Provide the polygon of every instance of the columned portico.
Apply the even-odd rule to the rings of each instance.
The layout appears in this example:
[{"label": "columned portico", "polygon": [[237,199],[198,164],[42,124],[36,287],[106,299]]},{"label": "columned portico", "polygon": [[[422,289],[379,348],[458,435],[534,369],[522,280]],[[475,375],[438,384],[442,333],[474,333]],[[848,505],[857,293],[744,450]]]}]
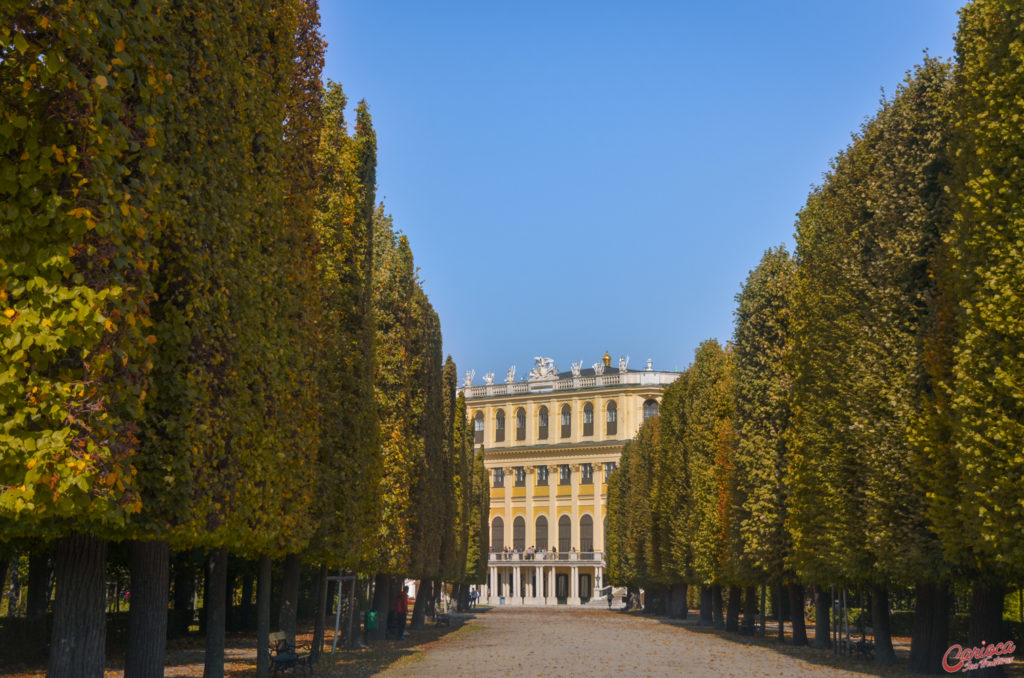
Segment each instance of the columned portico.
[{"label": "columned portico", "polygon": [[[563,604],[577,606],[599,597],[599,590],[602,586],[604,566],[604,553],[597,552],[557,554],[550,552],[529,555],[515,553],[509,554],[492,554],[488,564],[488,585],[483,594],[486,603],[521,606]],[[559,600],[557,579],[559,575],[565,576],[566,594],[565,599]],[[581,580],[585,584],[589,579],[589,586],[581,585]]]}]

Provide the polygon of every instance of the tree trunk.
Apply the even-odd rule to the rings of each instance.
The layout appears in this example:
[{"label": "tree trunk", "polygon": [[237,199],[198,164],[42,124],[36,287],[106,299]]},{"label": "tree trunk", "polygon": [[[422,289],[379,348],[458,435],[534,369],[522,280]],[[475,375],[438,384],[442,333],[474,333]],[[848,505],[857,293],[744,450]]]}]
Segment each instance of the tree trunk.
[{"label": "tree trunk", "polygon": [[20,564],[20,557],[16,554],[10,559],[10,586],[7,591],[8,599],[8,607],[7,618],[15,618],[18,613],[18,605],[21,594],[21,589],[19,568]]},{"label": "tree trunk", "polygon": [[170,557],[169,544],[164,541],[135,541],[131,544],[130,581],[130,600],[128,632],[125,665],[125,678],[161,678],[164,674],[166,651]]},{"label": "tree trunk", "polygon": [[9,566],[9,562],[6,558],[0,557],[0,601],[5,593],[6,577]]},{"label": "tree trunk", "polygon": [[270,659],[269,648],[272,565],[270,557],[264,554],[259,557],[257,585],[257,678],[268,678],[270,671]]},{"label": "tree trunk", "polygon": [[56,570],[57,584],[48,673],[48,678],[102,678],[104,672],[105,652],[105,586],[107,542],[90,535],[74,533],[58,540]]},{"label": "tree trunk", "polygon": [[685,619],[687,610],[686,595],[686,583],[675,582],[671,585],[670,594],[669,616],[673,618]]},{"label": "tree trunk", "polygon": [[783,600],[785,587],[780,583],[774,587],[776,608],[775,612],[778,622],[777,635],[777,639],[779,643],[785,642],[783,605]]},{"label": "tree trunk", "polygon": [[911,643],[910,656],[907,669],[909,673],[926,674],[941,674],[941,660],[949,645],[949,594],[945,584],[931,583],[919,583],[916,587],[916,601]]},{"label": "tree trunk", "polygon": [[470,608],[470,585],[462,582],[459,586],[458,605],[457,609],[461,612],[467,612]]},{"label": "tree trunk", "polygon": [[322,651],[325,635],[325,621],[327,610],[328,569],[326,564],[321,564],[318,573],[317,582],[316,617],[314,623],[314,629],[311,656],[312,661],[317,661]]},{"label": "tree trunk", "polygon": [[410,625],[410,629],[420,629],[424,627],[427,603],[427,599],[433,590],[428,588],[430,580],[426,579],[420,579],[412,617]]},{"label": "tree trunk", "polygon": [[422,595],[427,596],[427,605],[425,609],[425,616],[432,619],[436,619],[436,609],[435,600],[437,593],[437,589],[435,580],[423,580],[422,585],[424,588]]},{"label": "tree trunk", "polygon": [[729,589],[729,596],[726,623],[726,631],[739,632],[739,618],[741,607],[741,603],[742,591],[740,587],[732,585]]},{"label": "tree trunk", "polygon": [[831,606],[830,593],[822,587],[817,585],[814,587],[815,593],[815,638],[812,646],[819,649],[831,649],[830,626],[830,618]]},{"label": "tree trunk", "polygon": [[242,602],[240,610],[241,625],[244,630],[251,630],[253,625],[253,608],[252,601],[254,585],[254,578],[251,572],[247,572],[242,579]]},{"label": "tree trunk", "polygon": [[425,617],[429,619],[436,619],[437,610],[436,609],[436,600],[439,594],[439,580],[428,579],[421,582],[421,585],[424,587],[421,595],[426,596],[424,612]]},{"label": "tree trunk", "polygon": [[285,560],[285,564],[282,587],[282,596],[279,614],[279,626],[281,631],[285,632],[289,643],[294,644],[295,640],[297,621],[297,611],[301,574],[301,557],[296,554],[288,554]]},{"label": "tree trunk", "polygon": [[896,663],[896,658],[892,644],[888,593],[886,586],[871,585],[872,625],[875,641],[875,661],[884,664]]},{"label": "tree trunk", "polygon": [[172,630],[174,634],[183,636],[187,634],[190,623],[194,616],[194,611],[192,604],[195,592],[195,573],[192,565],[191,552],[182,552],[175,555],[174,570],[174,622]]},{"label": "tree trunk", "polygon": [[805,587],[801,584],[790,584],[788,587],[789,593],[791,626],[793,631],[793,645],[808,645],[804,613]]},{"label": "tree trunk", "polygon": [[226,547],[221,547],[211,551],[209,556],[206,579],[206,598],[204,602],[206,643],[204,674],[204,678],[224,678],[226,601],[227,593],[227,570],[228,552]]},{"label": "tree trunk", "polygon": [[710,586],[702,585],[700,589],[700,616],[698,625],[703,626],[713,626],[712,601],[712,592]]},{"label": "tree trunk", "polygon": [[234,603],[234,593],[236,586],[236,572],[235,563],[237,559],[229,557],[226,579],[226,597],[225,626],[227,630],[236,631],[239,626],[238,611]]},{"label": "tree trunk", "polygon": [[391,589],[392,578],[388,575],[384,574],[377,574],[375,578],[373,605],[373,609],[377,612],[378,622],[377,630],[368,634],[369,640],[374,641],[378,641],[385,638],[388,615],[390,609]]},{"label": "tree trunk", "polygon": [[658,595],[656,589],[647,586],[644,591],[644,595],[643,612],[646,614],[651,614],[655,612],[656,602]]},{"label": "tree trunk", "polygon": [[712,605],[713,623],[716,628],[724,628],[723,600],[722,591],[722,587],[719,585],[715,585],[711,587],[712,593]]},{"label": "tree trunk", "polygon": [[[969,639],[972,647],[981,647],[983,640],[986,644],[1003,642],[1009,639],[1005,633],[1002,616],[1006,590],[1002,582],[986,581],[977,581],[972,587],[969,626]],[[1005,675],[1002,666],[997,666],[971,671],[973,676],[986,678]]]},{"label": "tree trunk", "polygon": [[757,605],[756,597],[757,593],[757,587],[753,586],[749,586],[745,589],[743,618],[741,630],[741,633],[745,635],[753,635],[756,623]]},{"label": "tree trunk", "polygon": [[27,608],[26,615],[29,620],[36,620],[45,618],[49,606],[51,591],[51,585],[52,563],[50,551],[48,550],[30,556],[27,589]]},{"label": "tree trunk", "polygon": [[766,634],[767,606],[767,585],[763,584],[760,588],[760,628],[758,634],[759,636],[764,637]]}]

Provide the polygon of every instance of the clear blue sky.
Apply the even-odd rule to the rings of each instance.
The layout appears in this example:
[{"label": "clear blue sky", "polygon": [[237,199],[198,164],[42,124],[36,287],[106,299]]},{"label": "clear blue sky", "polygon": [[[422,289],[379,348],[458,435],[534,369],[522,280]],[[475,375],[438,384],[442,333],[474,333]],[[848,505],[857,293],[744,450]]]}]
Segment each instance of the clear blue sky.
[{"label": "clear blue sky", "polygon": [[685,368],[700,340],[731,338],[735,295],[765,249],[783,243],[792,249],[795,216],[833,157],[877,106],[883,88],[890,93],[927,49],[933,56],[951,57],[960,0],[889,0],[777,2],[401,2],[386,0],[321,0],[323,31],[328,42],[325,76],[341,83],[351,101],[368,100],[378,136],[378,196],[410,240],[424,286],[441,318],[446,353],[453,355],[461,370],[494,371],[499,382],[512,363],[524,377],[536,355],[551,356],[563,371],[579,358],[588,367],[606,351],[631,356],[631,368],[652,357],[657,369]]}]

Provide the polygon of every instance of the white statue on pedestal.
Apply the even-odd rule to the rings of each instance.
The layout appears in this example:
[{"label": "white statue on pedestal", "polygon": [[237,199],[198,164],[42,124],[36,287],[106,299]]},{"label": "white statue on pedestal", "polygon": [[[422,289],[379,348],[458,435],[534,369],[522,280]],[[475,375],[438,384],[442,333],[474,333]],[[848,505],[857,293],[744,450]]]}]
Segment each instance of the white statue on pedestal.
[{"label": "white statue on pedestal", "polygon": [[572,375],[575,379],[581,376],[582,360],[578,361],[572,361]]},{"label": "white statue on pedestal", "polygon": [[494,372],[487,372],[484,376],[484,381],[485,385],[493,385],[494,377]]},{"label": "white statue on pedestal", "polygon": [[596,375],[602,375],[604,371],[604,366],[603,362],[598,362],[593,364],[593,368]]},{"label": "white statue on pedestal", "polygon": [[552,379],[557,378],[557,368],[554,363],[553,359],[538,356],[534,358],[535,364],[535,368],[530,373],[529,380],[546,379]]},{"label": "white statue on pedestal", "polygon": [[475,370],[468,370],[465,372],[464,387],[468,388],[472,386],[473,379],[475,375]]},{"label": "white statue on pedestal", "polygon": [[509,384],[513,383],[515,379],[516,367],[517,366],[513,365],[508,368],[506,376],[505,383]]},{"label": "white statue on pedestal", "polygon": [[629,360],[629,356],[621,357],[620,355],[619,366],[619,372],[626,372]]}]

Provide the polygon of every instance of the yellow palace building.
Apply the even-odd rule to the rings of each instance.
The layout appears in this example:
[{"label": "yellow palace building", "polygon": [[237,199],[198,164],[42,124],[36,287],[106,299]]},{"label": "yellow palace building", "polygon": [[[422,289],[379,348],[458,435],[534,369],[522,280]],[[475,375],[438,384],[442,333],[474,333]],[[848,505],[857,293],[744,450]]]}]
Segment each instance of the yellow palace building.
[{"label": "yellow palace building", "polygon": [[490,477],[490,548],[488,580],[481,593],[489,604],[528,605],[585,604],[597,595],[603,584],[607,480],[617,467],[624,444],[634,437],[644,419],[657,414],[663,390],[679,376],[676,372],[655,371],[649,359],[644,369],[628,369],[628,358],[621,358],[616,368],[607,354],[589,369],[574,361],[571,371],[559,372],[551,358],[535,358],[535,367],[524,380],[515,381],[515,367],[509,368],[504,383],[495,384],[493,372],[484,376],[484,385],[473,385],[474,374],[468,371],[462,388],[476,446],[484,448],[484,463]]}]

